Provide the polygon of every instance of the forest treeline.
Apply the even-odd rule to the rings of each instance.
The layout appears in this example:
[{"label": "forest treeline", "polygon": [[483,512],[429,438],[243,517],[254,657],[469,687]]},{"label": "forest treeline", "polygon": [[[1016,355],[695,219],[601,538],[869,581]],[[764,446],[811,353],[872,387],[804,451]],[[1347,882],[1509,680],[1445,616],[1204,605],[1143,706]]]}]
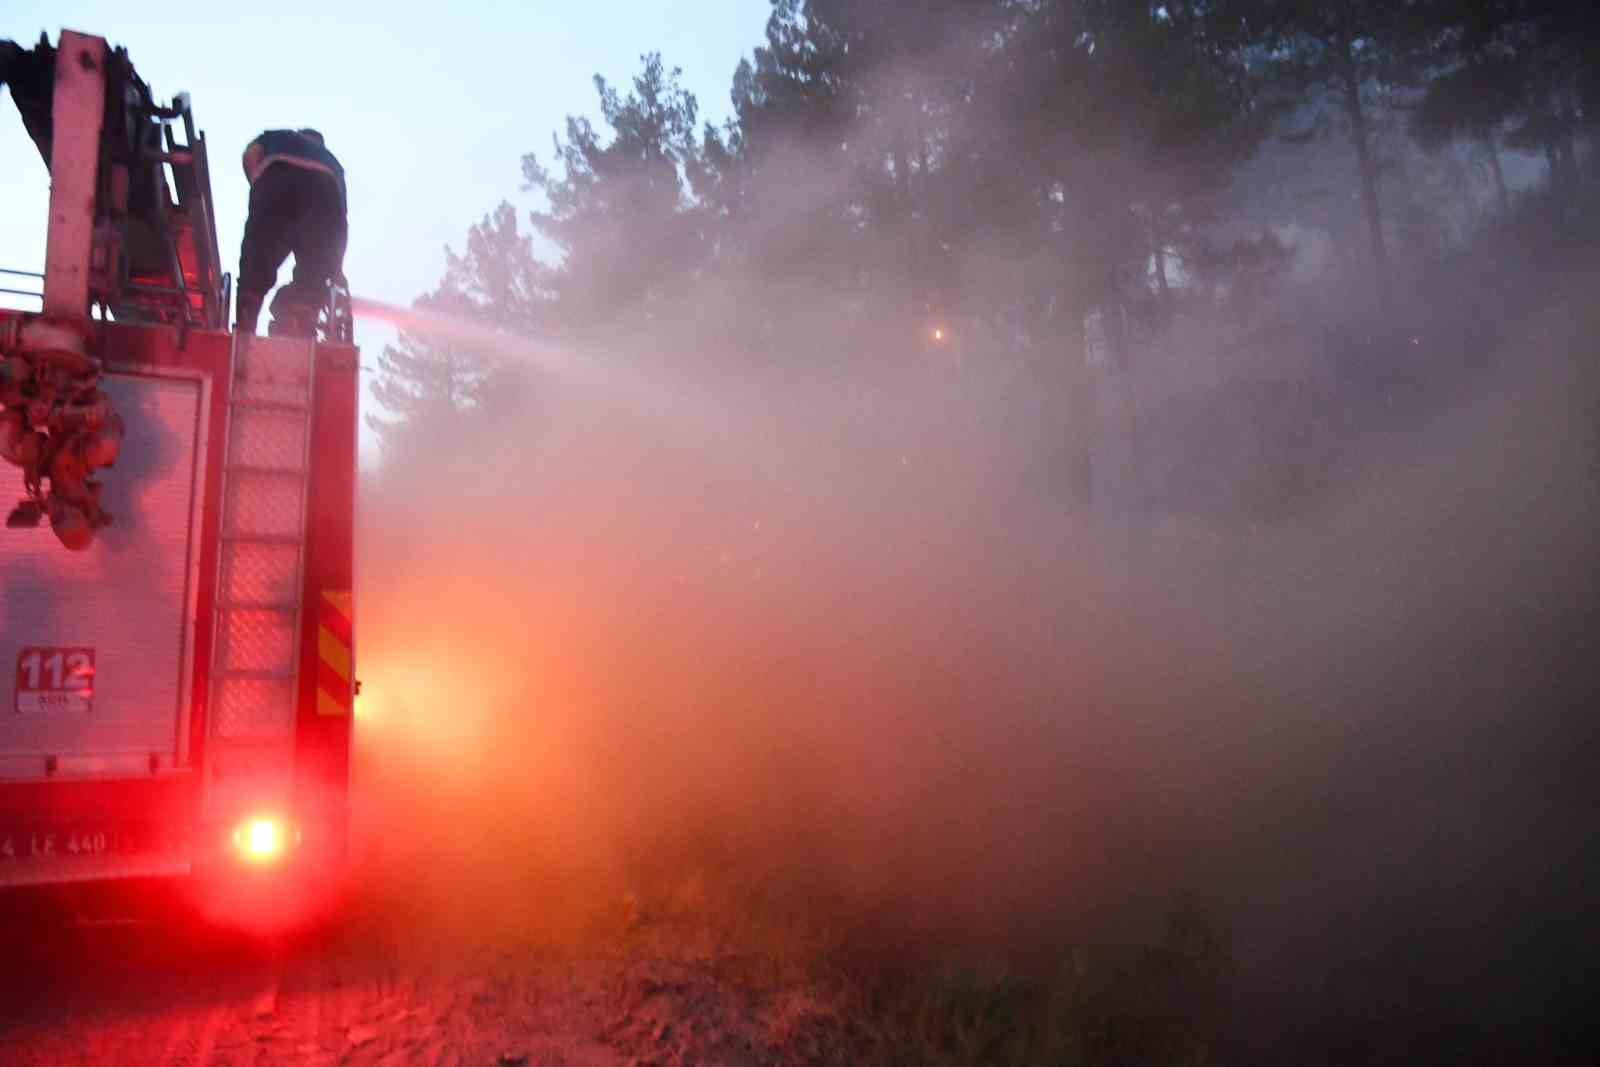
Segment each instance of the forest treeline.
[{"label": "forest treeline", "polygon": [[[982,374],[987,413],[1025,410],[1032,475],[1070,506],[1094,507],[1109,440],[1131,457],[1136,499],[1174,509],[1216,506],[1276,515],[1321,483],[1375,395],[1403,412],[1495,352],[1503,328],[1592,237],[1597,168],[1591,147],[1600,104],[1600,29],[1588,4],[1566,0],[1178,0],[774,0],[764,43],[733,72],[731,118],[712,126],[664,57],[651,53],[625,87],[595,76],[601,122],[571,117],[548,149],[523,156],[520,189],[539,205],[525,214],[503,201],[474,226],[421,307],[470,317],[519,335],[668,363],[690,353],[750,368],[802,364],[885,383],[906,372]],[[414,443],[461,438],[457,427],[516,415],[529,386],[527,367],[415,330],[384,352],[374,391],[384,410],[369,418],[391,458]],[[1192,411],[1196,367],[1235,385]],[[1165,369],[1179,376],[1163,387],[1144,380]]]}]

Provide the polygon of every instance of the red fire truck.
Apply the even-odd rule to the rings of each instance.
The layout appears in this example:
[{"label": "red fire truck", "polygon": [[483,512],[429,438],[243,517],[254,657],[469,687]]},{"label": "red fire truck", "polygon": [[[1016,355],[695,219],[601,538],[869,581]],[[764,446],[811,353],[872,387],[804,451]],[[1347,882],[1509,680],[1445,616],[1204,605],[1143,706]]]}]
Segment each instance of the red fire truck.
[{"label": "red fire truck", "polygon": [[237,337],[228,332],[229,277],[220,270],[206,150],[184,95],[160,107],[123,52],[98,37],[63,31],[56,46],[40,45],[55,67],[41,139],[37,112],[27,124],[51,171],[50,214],[43,272],[7,271],[8,289],[36,282],[39,310],[0,310],[0,452],[15,495],[0,545],[0,887],[168,878],[231,901],[245,885],[271,892],[337,871],[345,853],[354,695],[352,595],[359,359],[351,340],[348,296],[336,288],[310,337]]}]

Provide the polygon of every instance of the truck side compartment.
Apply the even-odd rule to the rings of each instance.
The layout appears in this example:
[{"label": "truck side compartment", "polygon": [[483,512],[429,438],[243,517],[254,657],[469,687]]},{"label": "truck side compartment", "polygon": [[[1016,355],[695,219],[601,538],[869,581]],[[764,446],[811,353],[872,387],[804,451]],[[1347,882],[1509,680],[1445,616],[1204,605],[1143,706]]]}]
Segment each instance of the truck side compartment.
[{"label": "truck side compartment", "polygon": [[[4,530],[0,542],[0,658],[6,683],[0,706],[0,885],[135,874],[183,873],[199,798],[196,769],[203,765],[220,497],[232,340],[225,335],[192,334],[181,349],[168,328],[103,325],[101,329],[110,385],[132,399],[130,435],[105,492],[118,519],[86,553],[65,553],[47,528]],[[61,702],[69,680],[52,676],[48,660],[68,649],[93,656],[86,698]]]}]

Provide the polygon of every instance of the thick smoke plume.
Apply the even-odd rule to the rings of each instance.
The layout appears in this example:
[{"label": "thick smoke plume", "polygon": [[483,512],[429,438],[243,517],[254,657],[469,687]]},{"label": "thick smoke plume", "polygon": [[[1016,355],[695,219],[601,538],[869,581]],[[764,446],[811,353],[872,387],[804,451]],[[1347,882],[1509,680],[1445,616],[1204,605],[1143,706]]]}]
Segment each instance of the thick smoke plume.
[{"label": "thick smoke plume", "polygon": [[[1324,1012],[1331,996],[1441,1007],[1514,991],[1527,977],[1506,972],[1526,935],[1550,954],[1578,951],[1578,872],[1589,859],[1584,771],[1594,688],[1581,647],[1594,600],[1593,370],[1570,359],[1592,326],[1558,302],[1509,331],[1516,340],[1447,407],[1411,420],[1405,437],[1371,442],[1344,477],[1289,519],[1262,529],[1234,515],[1156,525],[1084,520],[1017,483],[1008,412],[982,370],[905,372],[888,389],[827,372],[700,372],[665,353],[635,363],[629,389],[583,368],[613,366],[619,353],[573,353],[537,372],[536,405],[511,427],[470,441],[433,441],[437,461],[385,472],[363,495],[359,620],[364,782],[374,837],[418,913],[552,934],[629,893],[667,900],[683,886],[763,886],[832,921],[1013,949],[1139,937],[1181,891],[1197,892],[1227,919],[1246,986]],[[1172,390],[1164,417],[1202,390]]]},{"label": "thick smoke plume", "polygon": [[[1238,970],[1236,1009],[1258,1038],[1389,1026],[1404,1039],[1452,1027],[1540,1027],[1583,1017],[1575,963],[1598,946],[1580,889],[1595,872],[1592,805],[1597,480],[1595,329],[1586,263],[1546,263],[1507,242],[1508,263],[1417,286],[1385,317],[1314,268],[1288,288],[1278,337],[1246,345],[1227,314],[1201,313],[1129,368],[1094,367],[1073,387],[1098,399],[1074,410],[1044,367],[1078,353],[1005,357],[961,325],[908,321],[909,297],[880,315],[792,286],[776,301],[759,279],[683,284],[636,327],[566,347],[428,316],[407,319],[521,368],[514,417],[415,437],[363,490],[358,612],[364,822],[375,881],[416,924],[577,940],[608,914],[737,900],[719,918],[731,932],[756,902],[905,948],[976,950],[1052,967],[1068,945],[1144,943],[1179,897],[1201,900],[1227,936]],[[803,248],[806,226],[849,178],[778,145],[783,181],[765,188],[763,254]],[[964,286],[1021,284],[1034,266],[1000,236],[976,243],[954,273]],[[1094,507],[1072,503],[1060,449],[1064,433],[1093,439]],[[772,335],[807,337],[813,359],[768,359]]]}]

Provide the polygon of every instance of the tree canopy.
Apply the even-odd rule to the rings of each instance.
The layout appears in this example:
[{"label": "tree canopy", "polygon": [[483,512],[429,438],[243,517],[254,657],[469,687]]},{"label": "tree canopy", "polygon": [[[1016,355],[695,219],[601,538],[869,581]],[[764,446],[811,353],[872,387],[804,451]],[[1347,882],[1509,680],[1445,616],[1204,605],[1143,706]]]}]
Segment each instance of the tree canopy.
[{"label": "tree canopy", "polygon": [[[738,294],[713,328],[757,359],[806,360],[833,349],[818,336],[881,351],[884,330],[913,347],[936,319],[984,341],[987,358],[1027,363],[1054,402],[1081,424],[1087,364],[1128,365],[1202,303],[1243,329],[1271,285],[1325,247],[1345,279],[1376,302],[1390,303],[1411,263],[1463,239],[1476,194],[1467,160],[1485,161],[1499,215],[1511,209],[1505,160],[1542,157],[1548,187],[1570,198],[1594,182],[1583,152],[1595,125],[1600,44],[1584,5],[1547,0],[1363,0],[1331,5],[1303,0],[875,0],[774,0],[764,40],[731,74],[730,116],[720,127],[702,122],[698,103],[660,53],[648,54],[626,87],[595,76],[600,123],[573,116],[545,152],[522,157],[522,191],[538,201],[526,216],[504,202],[469,231],[463,251],[450,253],[439,300],[498,327],[574,337],[597,331],[693,331],[712,328],[695,303],[710,293]],[[393,419],[381,424],[388,443],[405,423],[472,408],[476,380],[448,345],[436,351],[412,335],[385,355],[376,395]],[[784,329],[802,306],[809,328]]]}]

